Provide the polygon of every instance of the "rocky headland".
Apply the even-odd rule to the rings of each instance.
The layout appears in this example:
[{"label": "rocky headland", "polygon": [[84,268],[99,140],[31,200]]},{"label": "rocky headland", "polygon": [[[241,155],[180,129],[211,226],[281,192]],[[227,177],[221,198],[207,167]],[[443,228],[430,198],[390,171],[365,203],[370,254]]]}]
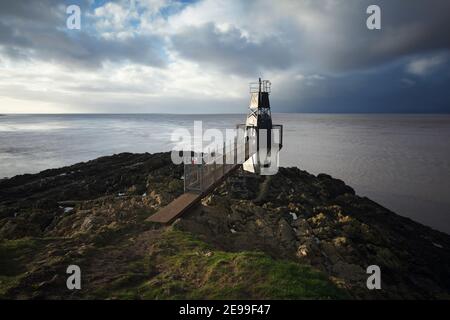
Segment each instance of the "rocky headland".
[{"label": "rocky headland", "polygon": [[[145,154],[124,153],[30,175],[22,175],[0,181],[0,298],[13,299],[174,299],[185,298],[214,299],[218,298],[255,299],[450,299],[450,236],[398,215],[367,198],[359,196],[342,181],[325,174],[313,175],[296,168],[281,168],[276,176],[257,176],[237,170],[198,206],[169,226],[150,223],[146,219],[183,192],[183,167],[172,164],[169,153]],[[80,266],[82,273],[82,290],[69,291],[66,286],[66,267],[72,264]],[[381,269],[382,290],[368,290],[366,267],[377,264]]]}]

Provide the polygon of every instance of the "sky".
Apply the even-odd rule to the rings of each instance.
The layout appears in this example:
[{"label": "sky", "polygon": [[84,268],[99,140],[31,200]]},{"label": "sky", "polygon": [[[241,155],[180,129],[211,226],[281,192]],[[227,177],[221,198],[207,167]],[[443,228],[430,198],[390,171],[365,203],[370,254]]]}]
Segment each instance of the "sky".
[{"label": "sky", "polygon": [[[272,81],[271,103],[273,112],[382,113],[449,113],[450,107],[450,1],[446,0],[258,0],[217,0],[179,1],[173,0],[121,0],[115,1],[81,0],[23,0],[19,1],[0,1],[0,113],[245,113],[249,102],[248,83],[261,77]],[[369,30],[366,25],[368,6],[373,4],[381,7],[381,30]],[[81,8],[81,26],[80,30],[68,29],[66,8],[74,3]]]}]

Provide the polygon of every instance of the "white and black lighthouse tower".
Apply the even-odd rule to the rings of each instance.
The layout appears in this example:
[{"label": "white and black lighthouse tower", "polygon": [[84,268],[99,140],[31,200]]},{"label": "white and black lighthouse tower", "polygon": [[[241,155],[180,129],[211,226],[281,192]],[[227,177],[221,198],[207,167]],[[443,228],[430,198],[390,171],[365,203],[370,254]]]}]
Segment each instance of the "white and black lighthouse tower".
[{"label": "white and black lighthouse tower", "polygon": [[271,84],[269,80],[261,80],[261,77],[258,82],[250,84],[250,100],[249,109],[245,125],[246,160],[243,165],[244,170],[262,175],[271,175],[277,172],[279,161],[279,151],[282,147],[282,141],[283,129],[282,125],[273,125],[269,97],[271,90]]}]

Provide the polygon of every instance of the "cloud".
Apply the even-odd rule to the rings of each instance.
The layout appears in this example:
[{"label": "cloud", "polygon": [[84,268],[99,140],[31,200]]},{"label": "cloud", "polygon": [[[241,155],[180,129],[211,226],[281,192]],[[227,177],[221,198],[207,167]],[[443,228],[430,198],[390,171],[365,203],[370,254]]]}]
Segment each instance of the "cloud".
[{"label": "cloud", "polygon": [[[59,1],[47,0],[43,1],[17,2],[2,2],[0,8],[0,51],[11,59],[21,60],[32,59],[46,61],[51,61],[71,67],[98,68],[106,61],[121,63],[125,61],[161,67],[165,64],[165,55],[162,45],[163,39],[155,35],[139,35],[123,38],[106,38],[98,33],[90,33],[90,26],[83,27],[81,31],[65,29],[65,6]],[[107,4],[107,8],[114,4]]]},{"label": "cloud", "polygon": [[[249,69],[268,69],[266,56],[270,56],[274,48],[278,48],[277,59],[272,59],[272,63],[275,68],[286,59],[286,64],[291,64],[305,72],[338,73],[369,69],[395,62],[407,56],[435,50],[450,50],[450,24],[446,13],[450,11],[450,2],[441,0],[431,0],[426,3],[420,0],[403,1],[369,0],[354,1],[332,0],[310,1],[270,1],[266,0],[241,2],[237,1],[207,0],[188,7],[179,14],[169,18],[164,28],[173,38],[175,47],[182,55],[200,63],[208,64],[212,62],[221,67],[214,55],[226,61],[235,60],[238,53],[244,67],[241,72],[248,73],[248,60],[253,59],[253,67]],[[382,9],[382,31],[371,31],[366,28],[366,7],[376,2]],[[253,50],[242,49],[243,41],[261,44],[256,49],[261,51],[259,55],[255,55]],[[222,38],[235,34],[234,42],[223,43]],[[199,50],[195,52],[195,45],[199,45]]]},{"label": "cloud", "polygon": [[440,55],[436,55],[429,57],[423,57],[412,60],[407,66],[407,71],[411,74],[419,76],[423,76],[428,74],[447,61],[447,55],[438,54]]},{"label": "cloud", "polygon": [[213,23],[207,23],[200,27],[190,27],[175,35],[171,39],[174,49],[183,57],[203,64],[215,66],[226,72],[237,74],[242,74],[248,76],[260,74],[263,70],[282,69],[287,68],[293,64],[294,58],[290,50],[289,46],[280,39],[275,37],[266,38],[261,41],[253,41],[247,37],[238,28],[230,27],[226,31],[222,31]]},{"label": "cloud", "polygon": [[[260,76],[272,79],[275,111],[365,112],[384,111],[450,110],[450,99],[445,93],[450,81],[450,21],[448,17],[450,2],[446,0],[415,0],[403,1],[381,0],[329,0],[275,1],[201,0],[192,2],[172,0],[125,0],[109,1],[77,0],[82,10],[82,31],[66,30],[65,25],[67,0],[37,0],[33,1],[0,1],[0,98],[17,108],[23,100],[21,111],[34,110],[33,103],[43,106],[51,104],[46,110],[94,111],[121,110],[132,112],[174,110],[180,112],[191,112],[196,110],[245,112],[247,83]],[[382,8],[382,31],[369,31],[366,27],[366,7],[376,3]],[[12,109],[1,106],[0,113]]]},{"label": "cloud", "polygon": [[[391,63],[408,55],[435,50],[450,50],[450,23],[446,14],[450,11],[450,1],[432,0],[425,3],[419,0],[403,1],[373,1],[367,0],[347,2],[349,1],[327,0],[329,1],[310,1],[282,2],[283,17],[291,17],[296,23],[297,28],[292,35],[292,39],[298,39],[294,44],[299,51],[303,51],[306,57],[318,67],[334,72],[342,72],[374,68],[387,63]],[[374,31],[366,29],[366,17],[365,10],[371,4],[377,4],[381,7],[382,31]]]}]

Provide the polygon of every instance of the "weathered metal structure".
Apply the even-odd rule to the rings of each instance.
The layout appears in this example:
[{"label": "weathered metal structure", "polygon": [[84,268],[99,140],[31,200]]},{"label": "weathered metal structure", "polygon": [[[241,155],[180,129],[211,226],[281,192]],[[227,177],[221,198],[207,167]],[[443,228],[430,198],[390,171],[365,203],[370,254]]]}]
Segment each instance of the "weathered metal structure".
[{"label": "weathered metal structure", "polygon": [[278,167],[279,157],[279,151],[282,147],[282,125],[274,125],[272,121],[269,97],[271,90],[271,81],[259,79],[257,83],[250,83],[250,101],[246,123],[237,125],[238,133],[234,141],[204,153],[192,153],[184,163],[184,186],[185,192],[195,192],[200,193],[207,190],[239,164],[243,164],[244,170],[258,174],[264,175],[268,175],[276,173]]},{"label": "weathered metal structure", "polygon": [[246,160],[243,164],[243,169],[247,171],[256,173],[262,175],[270,175],[277,172],[279,160],[279,151],[282,147],[283,125],[274,125],[272,122],[269,95],[271,91],[271,82],[268,80],[260,80],[256,83],[250,83],[250,95],[251,95],[247,119],[245,124],[238,125],[238,128],[243,128],[245,132]]},{"label": "weathered metal structure", "polygon": [[160,223],[170,223],[199,203],[201,199],[222,182],[225,178],[242,164],[244,170],[263,175],[271,175],[277,172],[279,157],[279,151],[282,147],[282,138],[283,126],[272,124],[269,96],[271,88],[271,81],[259,79],[257,83],[250,83],[250,90],[251,98],[246,123],[237,125],[238,133],[236,138],[228,144],[225,143],[211,151],[197,153],[192,152],[188,155],[184,155],[184,187],[185,193],[148,218],[148,221]]},{"label": "weathered metal structure", "polygon": [[242,151],[238,148],[237,139],[232,143],[223,145],[222,149],[217,148],[213,151],[209,151],[205,153],[192,153],[189,161],[184,161],[184,188],[185,192],[192,192],[201,193],[207,190],[224,177],[239,164],[237,160],[241,157]]}]

